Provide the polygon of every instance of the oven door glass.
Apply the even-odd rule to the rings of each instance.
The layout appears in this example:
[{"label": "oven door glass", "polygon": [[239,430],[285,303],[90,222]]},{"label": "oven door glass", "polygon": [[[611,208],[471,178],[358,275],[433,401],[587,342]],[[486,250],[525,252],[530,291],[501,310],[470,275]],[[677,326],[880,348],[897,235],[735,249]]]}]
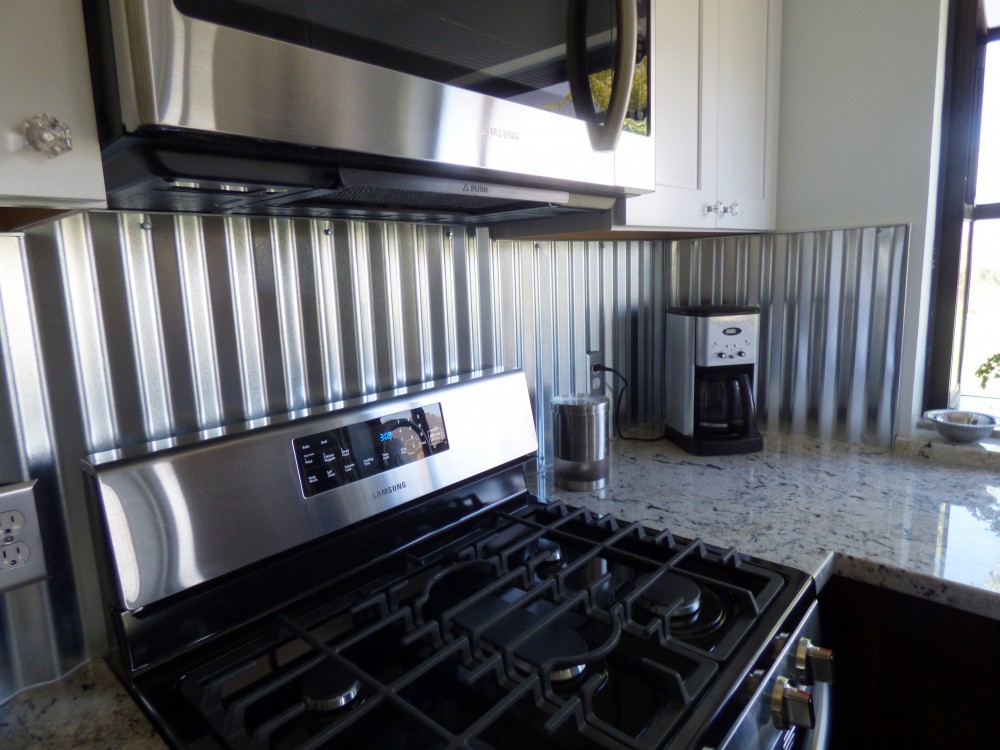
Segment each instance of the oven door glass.
[{"label": "oven door glass", "polygon": [[[177,9],[186,16],[294,44],[570,117],[590,123],[595,150],[610,150],[618,135],[605,132],[605,122],[621,123],[621,131],[648,134],[649,0],[508,0],[499,3],[480,0],[181,0],[173,0]],[[615,71],[627,66],[633,69],[632,87],[616,94],[614,82],[623,78]]]}]

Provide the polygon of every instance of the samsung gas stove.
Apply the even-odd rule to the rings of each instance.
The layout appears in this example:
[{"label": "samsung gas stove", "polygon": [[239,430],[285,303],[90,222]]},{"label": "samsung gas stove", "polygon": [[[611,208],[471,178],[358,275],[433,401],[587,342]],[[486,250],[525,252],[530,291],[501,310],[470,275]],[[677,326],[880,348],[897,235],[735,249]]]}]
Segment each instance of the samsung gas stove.
[{"label": "samsung gas stove", "polygon": [[136,449],[93,455],[85,461],[95,533],[104,563],[104,596],[115,671],[170,745],[180,748],[439,748],[476,750],[524,748],[761,748],[823,745],[832,656],[817,645],[816,586],[807,574],[703,543],[534,496],[526,488],[524,469],[536,460],[535,425],[524,374],[516,370],[461,377]]}]

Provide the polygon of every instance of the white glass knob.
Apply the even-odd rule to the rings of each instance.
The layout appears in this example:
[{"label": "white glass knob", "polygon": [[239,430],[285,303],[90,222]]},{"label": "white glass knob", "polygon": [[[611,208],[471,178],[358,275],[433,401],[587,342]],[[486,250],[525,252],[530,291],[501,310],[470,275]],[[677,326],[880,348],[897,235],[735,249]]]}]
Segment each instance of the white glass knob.
[{"label": "white glass knob", "polygon": [[26,119],[23,125],[23,133],[26,146],[43,154],[50,159],[72,150],[72,135],[69,126],[46,113]]}]

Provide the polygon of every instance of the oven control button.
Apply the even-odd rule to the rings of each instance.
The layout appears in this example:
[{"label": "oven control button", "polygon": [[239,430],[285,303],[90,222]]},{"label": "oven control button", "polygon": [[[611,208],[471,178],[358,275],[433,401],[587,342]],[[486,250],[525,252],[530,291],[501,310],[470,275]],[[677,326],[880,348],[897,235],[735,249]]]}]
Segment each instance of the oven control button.
[{"label": "oven control button", "polygon": [[787,677],[778,676],[771,694],[771,712],[773,725],[780,730],[786,730],[792,727],[813,728],[815,724],[815,718],[812,695],[809,691],[794,684]]},{"label": "oven control button", "polygon": [[801,637],[798,643],[795,656],[796,669],[804,676],[804,681],[808,684],[833,682],[833,654],[831,650],[813,645],[809,638]]}]

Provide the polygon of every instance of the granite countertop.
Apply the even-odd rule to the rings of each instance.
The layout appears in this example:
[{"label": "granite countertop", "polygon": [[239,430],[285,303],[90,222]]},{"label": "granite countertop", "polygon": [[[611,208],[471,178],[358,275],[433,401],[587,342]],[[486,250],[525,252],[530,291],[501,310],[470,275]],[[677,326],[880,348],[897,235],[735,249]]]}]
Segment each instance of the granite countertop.
[{"label": "granite countertop", "polygon": [[166,750],[166,746],[138,706],[126,692],[104,661],[94,660],[84,664],[59,681],[27,690],[0,706],[0,747],[9,750],[67,748],[81,750]]},{"label": "granite countertop", "polygon": [[[668,442],[611,441],[611,471],[606,488],[591,492],[574,492],[555,488],[549,471],[538,494],[593,510],[718,545],[805,570],[822,585],[831,574],[838,574],[1000,620],[1000,465],[993,444],[966,451],[929,436],[898,440],[896,454],[886,448],[829,442],[781,434],[767,434],[763,452],[738,456],[701,457],[690,455]],[[955,466],[963,460],[976,465]]]},{"label": "granite countertop", "polygon": [[[763,452],[740,456],[694,457],[666,442],[611,441],[612,462],[607,488],[591,492],[572,492],[554,488],[551,472],[541,478],[540,495],[675,533],[799,568],[812,574],[821,585],[832,574],[839,574],[1000,620],[1000,450],[989,444],[977,452],[958,449],[928,436],[897,442],[896,454],[884,449],[768,433]],[[0,747],[159,750],[165,746],[103,662],[95,659],[57,683],[28,690],[0,707]]]}]

